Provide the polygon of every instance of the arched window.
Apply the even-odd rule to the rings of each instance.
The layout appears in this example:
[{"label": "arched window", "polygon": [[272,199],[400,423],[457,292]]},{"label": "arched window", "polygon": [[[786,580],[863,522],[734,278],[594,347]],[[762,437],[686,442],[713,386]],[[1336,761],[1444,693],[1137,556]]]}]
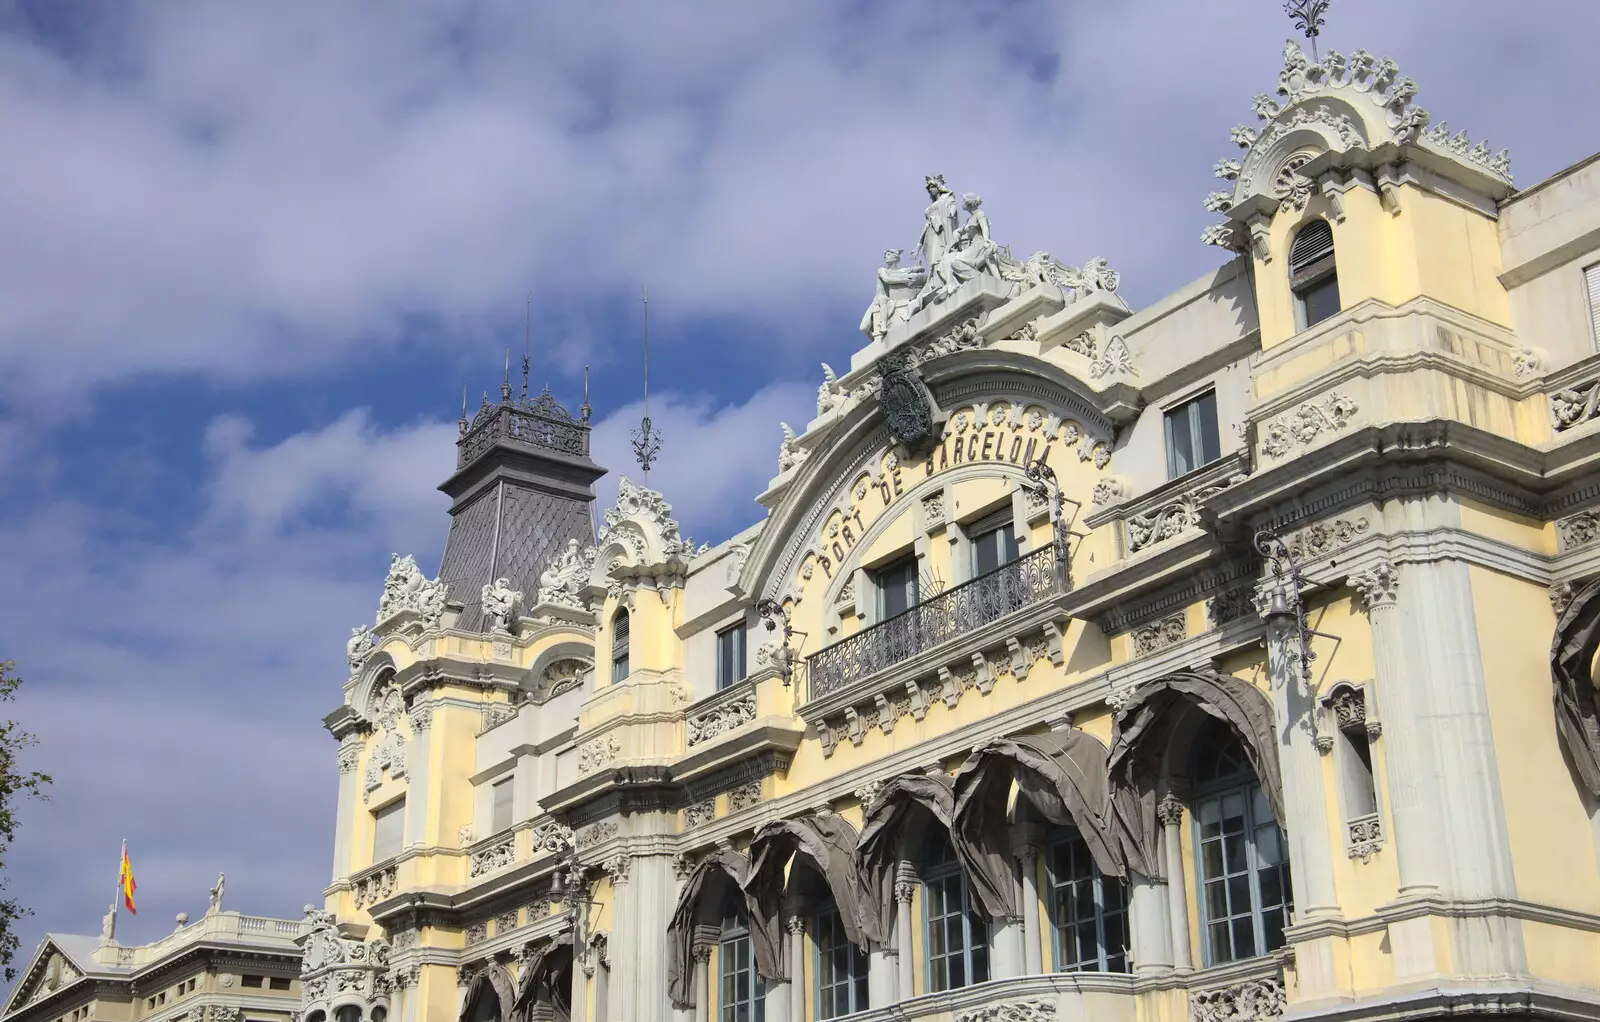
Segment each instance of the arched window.
[{"label": "arched window", "polygon": [[868,956],[848,936],[837,905],[831,897],[823,902],[816,915],[814,932],[818,999],[817,1019],[824,1020],[837,1018],[868,1009]]},{"label": "arched window", "polygon": [[1290,247],[1289,258],[1290,287],[1295,299],[1297,329],[1304,330],[1336,314],[1340,309],[1340,303],[1332,231],[1327,221],[1317,218],[1301,228]]},{"label": "arched window", "polygon": [[1222,721],[1210,720],[1197,740],[1193,772],[1196,796],[1193,811],[1200,886],[1199,903],[1205,962],[1209,966],[1262,955],[1285,945],[1283,931],[1292,908],[1289,869],[1285,840],[1240,741]]},{"label": "arched window", "polygon": [[1126,883],[1118,877],[1104,877],[1096,866],[1086,842],[1076,828],[1062,828],[1049,848],[1048,871],[1051,895],[1049,905],[1056,935],[1055,954],[1056,969],[1063,972],[1091,971],[1128,972],[1128,903]]},{"label": "arched window", "polygon": [[967,879],[947,835],[933,826],[930,835],[930,845],[923,872],[924,911],[928,965],[927,986],[929,993],[957,989],[989,980],[988,921],[975,909]]},{"label": "arched window", "polygon": [[356,1005],[344,1005],[335,1010],[335,1022],[361,1022],[362,1015],[360,1007]]},{"label": "arched window", "polygon": [[625,609],[619,609],[613,619],[612,626],[611,653],[611,682],[617,682],[626,678],[630,672],[629,661],[629,612]]},{"label": "arched window", "polygon": [[750,932],[743,911],[728,911],[722,920],[718,948],[720,983],[719,1004],[722,1022],[764,1022],[764,985],[756,970]]}]

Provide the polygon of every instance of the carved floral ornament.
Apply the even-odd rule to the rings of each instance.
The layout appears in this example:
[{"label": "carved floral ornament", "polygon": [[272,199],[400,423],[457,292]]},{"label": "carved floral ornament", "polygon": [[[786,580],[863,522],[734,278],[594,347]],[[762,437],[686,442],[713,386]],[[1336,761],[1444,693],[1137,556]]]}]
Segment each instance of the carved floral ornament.
[{"label": "carved floral ornament", "polygon": [[1009,466],[1020,471],[1036,459],[1055,460],[1071,449],[1079,462],[1103,471],[1111,462],[1111,439],[1087,431],[1083,425],[1030,400],[998,398],[959,406],[951,412],[933,446],[921,459],[905,460],[888,447],[867,459],[867,466],[841,495],[841,504],[822,516],[817,541],[800,556],[793,597],[815,576],[833,579],[870,527],[900,502],[919,501],[930,516],[929,528],[946,519],[949,510],[937,491],[921,490],[922,484],[936,475],[971,465]]},{"label": "carved floral ornament", "polygon": [[[1414,104],[1416,82],[1400,74],[1395,61],[1358,50],[1348,57],[1333,49],[1314,64],[1295,41],[1287,42],[1275,98],[1260,93],[1251,104],[1262,128],[1239,124],[1230,131],[1230,141],[1245,152],[1242,160],[1224,159],[1213,168],[1217,177],[1232,183],[1231,190],[1208,195],[1203,206],[1208,212],[1227,213],[1255,194],[1266,194],[1292,209],[1303,209],[1314,185],[1297,171],[1317,152],[1372,147],[1388,142],[1427,148],[1511,183],[1510,159],[1505,149],[1494,154],[1486,141],[1473,145],[1464,131],[1452,136],[1444,123],[1428,131],[1429,113]],[[1239,250],[1249,238],[1240,236],[1237,223],[1209,225],[1201,240]],[[1396,197],[1380,171],[1378,185],[1391,212],[1398,212]]]}]

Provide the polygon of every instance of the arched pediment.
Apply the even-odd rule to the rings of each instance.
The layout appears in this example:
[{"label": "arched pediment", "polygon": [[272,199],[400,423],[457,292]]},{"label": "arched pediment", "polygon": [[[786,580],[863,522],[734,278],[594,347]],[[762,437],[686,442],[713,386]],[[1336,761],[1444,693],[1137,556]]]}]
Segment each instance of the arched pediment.
[{"label": "arched pediment", "polygon": [[954,809],[953,780],[946,774],[907,773],[891,778],[864,809],[864,821],[856,852],[857,866],[880,907],[880,926],[883,933],[890,933],[895,901],[893,894],[908,828],[917,824],[938,826],[950,832]]},{"label": "arched pediment", "polygon": [[[1051,361],[993,348],[959,352],[927,363],[923,376],[941,412],[942,429],[932,450],[914,459],[895,446],[877,401],[859,401],[834,423],[798,470],[744,564],[738,587],[744,592],[785,602],[796,601],[808,587],[807,559],[833,579],[832,568],[841,561],[831,549],[848,525],[853,547],[871,521],[910,505],[917,486],[967,466],[982,465],[996,474],[1022,474],[1027,462],[1048,452],[1061,479],[1068,480],[1067,465],[1090,466],[1096,473],[1105,470],[1112,458],[1115,424],[1102,406],[1105,397]],[[1078,498],[1088,507],[1090,483]]]},{"label": "arched pediment", "polygon": [[1600,580],[1586,585],[1572,600],[1559,617],[1551,652],[1551,659],[1557,731],[1579,780],[1592,798],[1600,799],[1600,695],[1596,689],[1592,667],[1600,647]]},{"label": "arched pediment", "polygon": [[1159,831],[1156,812],[1162,774],[1177,772],[1169,757],[1174,746],[1173,729],[1183,715],[1196,713],[1224,722],[1242,746],[1276,820],[1286,827],[1273,705],[1264,692],[1242,678],[1210,671],[1183,671],[1141,685],[1121,702],[1113,717],[1113,732],[1107,768],[1110,785],[1110,821],[1131,869],[1156,879],[1164,878],[1158,855]]},{"label": "arched pediment", "polygon": [[777,923],[772,919],[769,926],[760,916],[753,901],[743,890],[751,868],[749,859],[731,848],[723,847],[713,851],[691,871],[684,883],[668,927],[668,994],[674,1004],[686,1008],[694,1007],[696,992],[692,981],[697,933],[714,928],[720,919],[720,908],[729,896],[739,899],[749,920],[753,952],[758,972],[764,977],[779,978]]},{"label": "arched pediment", "polygon": [[1015,896],[1010,880],[1013,855],[1007,808],[1011,787],[1050,824],[1077,827],[1102,875],[1126,876],[1126,862],[1104,819],[1108,802],[1107,749],[1097,738],[1071,727],[1063,731],[993,740],[978,748],[956,773],[953,829],[972,856],[967,866],[977,894],[993,916],[1016,914]]},{"label": "arched pediment", "polygon": [[793,870],[786,870],[793,856],[805,856],[829,888],[848,938],[863,949],[882,938],[878,915],[868,887],[856,867],[855,849],[859,836],[855,828],[844,818],[832,814],[769,822],[758,829],[751,841],[751,870],[743,887],[763,919],[775,925]]}]

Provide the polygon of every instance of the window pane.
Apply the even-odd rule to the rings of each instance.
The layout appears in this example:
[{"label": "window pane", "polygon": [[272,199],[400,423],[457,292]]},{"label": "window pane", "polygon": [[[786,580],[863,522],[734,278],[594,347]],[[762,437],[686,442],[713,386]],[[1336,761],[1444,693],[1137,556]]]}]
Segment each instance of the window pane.
[{"label": "window pane", "polygon": [[917,563],[914,557],[883,569],[876,574],[880,596],[880,610],[883,618],[891,617],[910,609],[917,601]]},{"label": "window pane", "polygon": [[1191,425],[1186,404],[1168,412],[1166,417],[1168,438],[1169,476],[1174,478],[1183,475],[1197,467],[1193,460],[1193,443]]},{"label": "window pane", "polygon": [[743,679],[746,674],[745,647],[745,628],[742,623],[717,633],[717,670],[716,683],[719,690],[727,687]]},{"label": "window pane", "polygon": [[373,861],[378,862],[398,855],[403,848],[404,834],[405,800],[401,799],[375,813],[374,832]]},{"label": "window pane", "polygon": [[1339,295],[1336,273],[1330,275],[1310,285],[1299,293],[1306,327],[1310,327],[1336,314],[1340,309]]},{"label": "window pane", "polygon": [[1198,448],[1201,464],[1207,464],[1220,458],[1220,444],[1215,391],[1210,391],[1192,402],[1195,409],[1198,422]]},{"label": "window pane", "polygon": [[513,810],[514,780],[509,778],[495,783],[492,787],[492,806],[491,823],[492,833],[498,833],[511,827],[513,822]]}]

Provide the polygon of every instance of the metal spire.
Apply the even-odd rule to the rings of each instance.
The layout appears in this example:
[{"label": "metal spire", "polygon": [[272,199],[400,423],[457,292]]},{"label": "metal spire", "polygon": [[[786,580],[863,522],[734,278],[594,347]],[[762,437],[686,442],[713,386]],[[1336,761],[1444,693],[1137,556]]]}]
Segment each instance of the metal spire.
[{"label": "metal spire", "polygon": [[521,387],[521,401],[522,405],[527,405],[528,386],[530,366],[529,345],[529,340],[531,324],[531,292],[527,297],[525,307],[525,323],[524,352],[521,363],[522,376]]},{"label": "metal spire", "polygon": [[506,404],[510,402],[512,390],[509,379],[509,345],[505,350],[505,373],[501,389],[501,395],[502,403]]},{"label": "metal spire", "polygon": [[582,406],[580,408],[581,420],[586,423],[590,420],[592,410],[589,399],[589,366],[585,364],[584,371],[584,397]]},{"label": "metal spire", "polygon": [[1324,15],[1332,0],[1284,0],[1284,10],[1293,20],[1298,28],[1311,44],[1313,51],[1313,61],[1320,60],[1317,50],[1317,39],[1324,24]]},{"label": "metal spire", "polygon": [[642,292],[642,300],[644,308],[643,355],[643,382],[644,410],[640,426],[631,433],[632,444],[636,458],[643,472],[645,485],[648,485],[648,473],[659,453],[662,443],[662,437],[659,431],[654,429],[649,412],[648,381],[648,291],[646,287]]}]

